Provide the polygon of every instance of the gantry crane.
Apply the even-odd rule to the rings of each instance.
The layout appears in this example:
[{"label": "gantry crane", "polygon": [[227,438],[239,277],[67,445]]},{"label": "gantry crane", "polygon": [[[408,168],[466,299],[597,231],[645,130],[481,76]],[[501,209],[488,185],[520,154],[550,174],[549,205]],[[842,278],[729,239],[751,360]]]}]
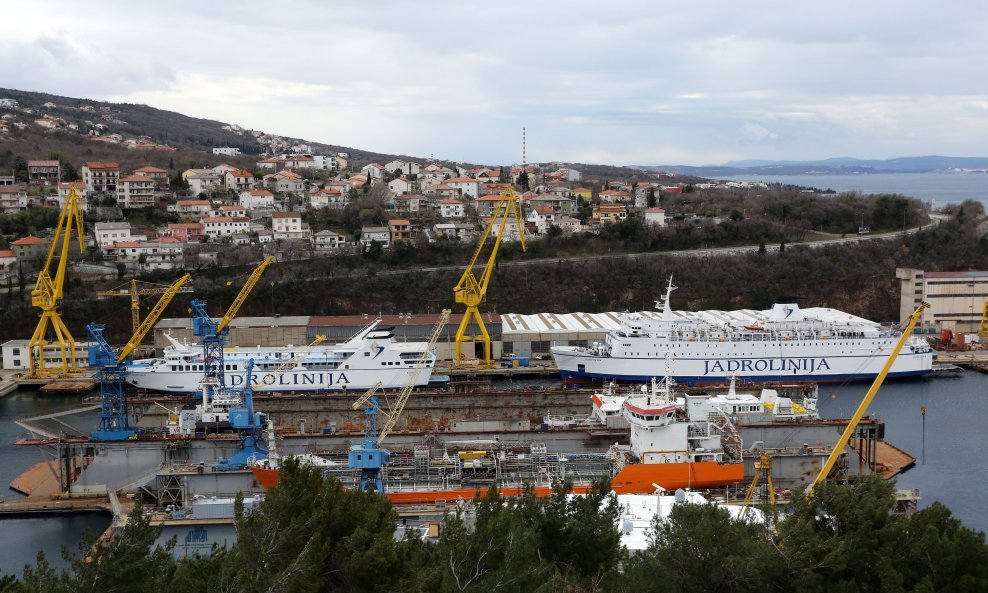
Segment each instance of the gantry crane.
[{"label": "gantry crane", "polygon": [[[348,461],[351,468],[361,470],[360,488],[366,490],[371,482],[377,492],[384,492],[382,470],[390,461],[390,452],[380,446],[393,429],[415,386],[419,376],[427,364],[440,335],[452,312],[448,309],[442,311],[429,339],[421,358],[415,362],[408,380],[399,393],[394,403],[387,412],[380,409],[376,393],[383,383],[379,381],[352,404],[352,409],[356,410],[369,403],[365,410],[365,431],[363,441],[352,445],[349,452]],[[383,426],[378,432],[377,419],[379,414],[384,416]]]},{"label": "gantry crane", "polygon": [[[80,253],[83,249],[83,215],[80,206],[80,197],[74,186],[70,190],[60,214],[46,260],[38,275],[36,286],[32,293],[32,306],[37,307],[41,310],[39,323],[29,342],[29,354],[30,368],[25,377],[30,378],[67,377],[80,373],[75,356],[75,340],[59,315],[58,307],[63,295],[66,270],[70,252],[72,229],[75,227]],[[44,348],[48,343],[48,329],[50,325],[55,335],[54,343],[59,345],[62,363],[56,368],[46,368]],[[57,251],[59,259],[53,278],[50,268]]]},{"label": "gantry crane", "polygon": [[177,280],[162,294],[158,301],[124,347],[117,351],[103,337],[104,324],[89,323],[86,327],[93,344],[89,348],[89,366],[99,369],[95,376],[100,386],[101,408],[100,428],[90,436],[94,440],[124,440],[137,434],[138,429],[130,427],[124,392],[126,373],[126,362],[156,323],[174,296],[180,292],[183,286],[191,280],[191,276],[187,274]]},{"label": "gantry crane", "polygon": [[[478,366],[491,367],[493,363],[491,352],[491,339],[479,311],[478,307],[484,300],[501,242],[504,237],[509,216],[513,216],[523,252],[526,250],[524,225],[520,196],[509,187],[498,202],[492,216],[479,240],[471,260],[454,289],[455,301],[466,305],[466,310],[457,330],[455,340],[454,366],[458,367],[463,366],[463,354],[460,348],[464,342],[482,342],[484,346],[484,354]],[[495,239],[486,263],[478,278],[474,273],[474,269],[492,232],[496,232]],[[468,336],[467,331],[471,321],[475,322],[480,333]]]},{"label": "gantry crane", "polygon": [[191,302],[191,306],[195,315],[193,322],[193,335],[200,338],[203,346],[204,384],[209,385],[221,386],[225,385],[223,370],[223,348],[229,324],[234,318],[267,267],[273,262],[274,258],[269,256],[254,269],[223,317],[218,321],[211,318],[206,310],[206,301],[196,299]]},{"label": "gantry crane", "polygon": [[[140,323],[140,314],[139,310],[141,297],[152,296],[160,296],[170,289],[170,287],[153,285],[153,284],[132,279],[129,283],[129,289],[124,289],[120,287],[110,290],[97,292],[97,296],[125,296],[130,298],[131,304],[131,311],[133,331],[136,333]],[[188,286],[183,286],[178,293],[191,293],[193,288]],[[150,286],[138,288],[138,284],[145,284]]]},{"label": "gantry crane", "polygon": [[910,337],[914,328],[925,310],[931,306],[925,301],[920,303],[911,316],[898,341],[889,356],[880,372],[864,397],[820,471],[816,478],[807,488],[807,497],[812,496],[814,487],[826,480],[837,461],[840,457],[863,416],[887,375],[901,350]]}]

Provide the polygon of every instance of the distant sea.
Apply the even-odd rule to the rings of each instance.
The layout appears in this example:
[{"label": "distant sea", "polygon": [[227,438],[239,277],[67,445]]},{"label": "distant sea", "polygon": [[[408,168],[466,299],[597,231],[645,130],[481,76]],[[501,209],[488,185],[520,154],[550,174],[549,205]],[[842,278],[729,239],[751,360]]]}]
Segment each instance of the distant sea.
[{"label": "distant sea", "polygon": [[740,175],[722,179],[741,181],[761,181],[767,183],[778,183],[802,186],[823,190],[832,190],[838,192],[856,191],[864,194],[891,193],[913,197],[931,204],[933,208],[940,208],[949,204],[957,204],[969,199],[981,202],[988,209],[988,173],[959,173],[931,172],[926,173],[874,174],[830,175]]}]

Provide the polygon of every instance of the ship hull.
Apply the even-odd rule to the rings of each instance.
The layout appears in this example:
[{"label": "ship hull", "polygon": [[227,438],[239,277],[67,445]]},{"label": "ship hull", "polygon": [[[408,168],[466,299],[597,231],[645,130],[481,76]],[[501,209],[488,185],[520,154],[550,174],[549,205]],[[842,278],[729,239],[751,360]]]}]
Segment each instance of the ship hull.
[{"label": "ship hull", "polygon": [[714,461],[680,463],[631,464],[624,467],[612,481],[612,491],[618,494],[647,494],[655,492],[657,486],[667,491],[673,491],[681,488],[702,489],[722,487],[742,482],[744,475],[744,465],[740,463],[724,464]]},{"label": "ship hull", "polygon": [[[431,504],[441,501],[471,500],[485,495],[489,489],[479,488],[455,488],[442,490],[398,491],[389,491],[385,493],[388,499],[395,505]],[[280,470],[254,467],[250,469],[266,491],[278,485],[280,478]],[[526,489],[522,487],[503,487],[496,489],[500,495],[516,497],[524,494]],[[547,486],[538,486],[532,488],[533,493],[540,498],[548,497],[552,492],[552,488]],[[572,492],[579,494],[586,493],[590,487],[586,485],[578,485],[573,487]]]},{"label": "ship hull", "polygon": [[[255,371],[252,381],[254,392],[341,392],[347,390],[366,390],[380,381],[383,389],[400,389],[406,385],[412,374],[412,368],[395,368],[393,369],[350,369],[342,371],[288,371],[276,377]],[[155,391],[177,393],[191,393],[196,391],[203,376],[202,371],[175,371],[153,366],[142,366],[136,363],[128,369],[127,382],[135,387]],[[227,384],[233,387],[242,387],[244,380],[243,373],[229,373],[225,378]],[[421,370],[414,386],[420,387],[428,384],[431,377],[431,366]]]},{"label": "ship hull", "polygon": [[[740,347],[762,355],[739,355],[739,344],[729,342],[718,342],[690,347],[687,343],[671,350],[675,354],[669,361],[663,356],[621,357],[596,355],[572,346],[558,346],[550,349],[562,378],[573,380],[612,380],[634,382],[645,382],[671,373],[677,383],[693,385],[727,383],[733,376],[740,380],[763,382],[833,382],[874,380],[887,360],[891,345],[876,348],[874,353],[856,354],[831,348],[818,348],[761,344],[754,346],[747,344]],[[932,373],[934,356],[932,352],[903,352],[896,358],[888,378],[920,377]]]}]

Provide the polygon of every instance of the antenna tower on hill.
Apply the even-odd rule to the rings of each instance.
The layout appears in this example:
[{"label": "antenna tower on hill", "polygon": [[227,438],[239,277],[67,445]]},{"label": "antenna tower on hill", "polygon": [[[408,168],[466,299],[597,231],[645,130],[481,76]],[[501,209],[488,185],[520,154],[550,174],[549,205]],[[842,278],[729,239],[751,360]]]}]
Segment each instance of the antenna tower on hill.
[{"label": "antenna tower on hill", "polygon": [[526,131],[524,126],[522,129],[522,158],[521,162],[523,168],[526,164]]}]

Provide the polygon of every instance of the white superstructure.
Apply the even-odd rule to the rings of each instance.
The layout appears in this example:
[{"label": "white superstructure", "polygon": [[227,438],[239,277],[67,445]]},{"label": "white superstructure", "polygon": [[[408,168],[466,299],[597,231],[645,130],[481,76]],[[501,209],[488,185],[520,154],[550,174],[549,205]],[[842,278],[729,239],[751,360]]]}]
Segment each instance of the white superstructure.
[{"label": "white superstructure", "polygon": [[[376,321],[345,342],[335,345],[319,345],[309,348],[290,368],[276,372],[283,364],[291,360],[304,347],[241,347],[224,349],[224,372],[227,384],[234,388],[243,385],[247,360],[253,359],[255,367],[251,377],[255,392],[275,391],[282,392],[318,392],[366,389],[381,381],[383,389],[399,389],[407,384],[416,366],[422,361],[427,372],[420,372],[414,385],[421,386],[429,382],[435,361],[435,354],[427,351],[427,342],[396,342],[390,331],[376,329],[380,322]],[[135,361],[127,367],[127,382],[136,387],[155,391],[190,393],[197,391],[204,376],[202,346],[181,343],[169,337],[171,343],[162,357]]]},{"label": "white superstructure", "polygon": [[[697,313],[672,312],[669,299],[673,288],[671,279],[659,314],[630,313],[621,315],[619,328],[608,333],[604,341],[588,347],[572,346],[552,346],[551,353],[563,377],[628,381],[647,381],[654,377],[672,376],[679,383],[698,384],[727,382],[731,376],[754,381],[810,382],[871,380],[879,373],[901,334],[864,319],[829,308],[800,309],[796,304],[776,304],[771,311],[735,313],[708,311]],[[888,377],[922,376],[931,372],[934,355],[928,343],[920,337],[910,337],[893,365]]]}]

